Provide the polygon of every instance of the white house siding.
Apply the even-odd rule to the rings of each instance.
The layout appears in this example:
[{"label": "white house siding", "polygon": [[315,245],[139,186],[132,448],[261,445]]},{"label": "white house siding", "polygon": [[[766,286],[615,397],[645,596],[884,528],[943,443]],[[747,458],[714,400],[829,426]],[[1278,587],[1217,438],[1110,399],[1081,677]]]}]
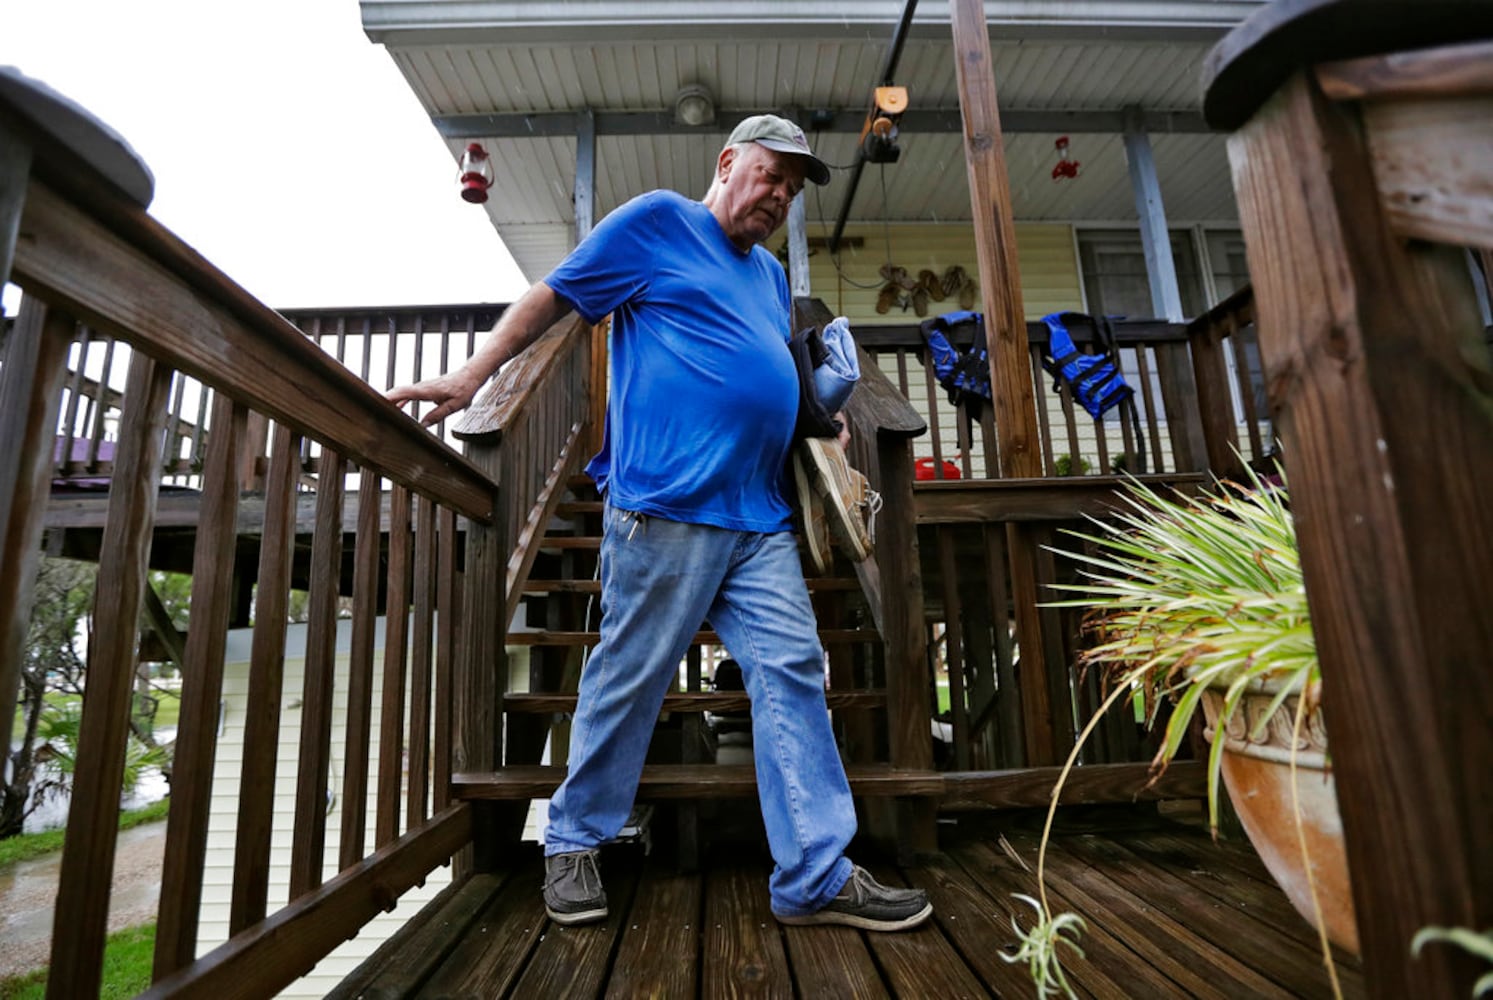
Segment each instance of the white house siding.
[{"label": "white house siding", "polygon": [[[252,629],[230,631],[228,639],[198,942],[199,957],[226,940],[232,888],[236,820],[242,760]],[[269,888],[269,912],[286,905],[305,664],[306,625],[290,625],[287,637]],[[280,995],[286,997],[322,997],[393,934],[402,924],[451,881],[449,866],[431,872],[424,885],[407,891],[393,911],[379,915]],[[337,796],[342,788],[351,622],[339,621],[329,786]],[[373,679],[368,814],[365,849],[373,849],[376,794],[384,624],[380,618],[376,626]],[[341,819],[340,800],[334,800],[328,813],[324,879],[335,875]],[[527,677],[527,649],[509,651],[513,676]]]}]

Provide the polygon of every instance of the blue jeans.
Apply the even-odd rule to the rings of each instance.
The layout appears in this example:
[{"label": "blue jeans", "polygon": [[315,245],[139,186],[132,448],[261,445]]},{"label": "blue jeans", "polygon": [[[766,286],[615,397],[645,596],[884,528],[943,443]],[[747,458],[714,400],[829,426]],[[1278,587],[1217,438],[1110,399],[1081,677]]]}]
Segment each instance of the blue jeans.
[{"label": "blue jeans", "polygon": [[701,623],[707,619],[742,668],[752,707],[754,754],[760,803],[775,868],[769,883],[773,911],[785,915],[805,915],[826,905],[848,880],[853,866],[842,855],[856,828],[853,804],[824,699],[824,659],[795,541],[790,533],[754,533],[671,521],[618,509],[606,504],[601,550],[602,612],[600,639],[583,672],[572,730],[568,776],[551,801],[544,848],[547,855],[594,848],[616,836],[632,807],[646,752],[665,694],[677,685],[678,666]]}]

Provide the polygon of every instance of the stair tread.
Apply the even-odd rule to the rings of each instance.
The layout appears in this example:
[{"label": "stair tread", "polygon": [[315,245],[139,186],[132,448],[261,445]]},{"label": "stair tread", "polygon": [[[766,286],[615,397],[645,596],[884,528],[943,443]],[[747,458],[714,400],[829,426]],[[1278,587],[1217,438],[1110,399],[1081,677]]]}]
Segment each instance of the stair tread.
[{"label": "stair tread", "polygon": [[[645,765],[639,786],[639,797],[678,798],[746,796],[756,794],[756,779],[753,765],[685,764]],[[558,765],[510,765],[497,772],[471,772],[452,774],[452,788],[456,797],[462,799],[519,799],[549,796],[565,777],[566,767]],[[944,773],[935,770],[899,769],[887,764],[848,764],[845,770],[854,793],[864,796],[942,795],[945,789]]]},{"label": "stair tread", "polygon": [[[593,579],[530,579],[525,581],[523,589],[525,593],[600,593],[600,582]],[[852,577],[809,577],[804,581],[811,592],[855,591],[860,589],[859,581]]]},{"label": "stair tread", "polygon": [[[504,642],[510,646],[594,646],[599,640],[599,633],[592,631],[569,631],[538,630],[509,632]],[[826,645],[880,641],[880,634],[873,629],[820,629],[818,633],[821,643]],[[690,643],[718,645],[723,643],[715,631],[699,631],[692,638]]]},{"label": "stair tread", "polygon": [[[745,691],[703,691],[699,692],[672,692],[666,696],[662,710],[666,712],[744,712],[750,709],[750,699]],[[504,695],[504,710],[511,712],[540,714],[573,710],[578,695],[546,692],[523,692]],[[882,688],[846,691],[826,691],[826,701],[831,709],[883,707],[886,703],[886,692]]]}]

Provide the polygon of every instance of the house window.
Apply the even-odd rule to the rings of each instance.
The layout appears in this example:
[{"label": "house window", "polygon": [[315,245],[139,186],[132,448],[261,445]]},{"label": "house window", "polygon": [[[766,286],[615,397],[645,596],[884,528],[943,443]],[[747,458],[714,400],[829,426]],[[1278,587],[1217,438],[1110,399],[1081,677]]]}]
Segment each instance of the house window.
[{"label": "house window", "polygon": [[[1081,229],[1076,232],[1083,285],[1090,314],[1149,319],[1155,315],[1141,237],[1138,230],[1116,229]],[[1192,234],[1189,230],[1172,230],[1171,235],[1172,252],[1184,318],[1204,312],[1206,306]]]},{"label": "house window", "polygon": [[1215,293],[1215,302],[1222,301],[1250,281],[1242,233],[1236,229],[1210,229],[1205,231],[1205,245]]}]

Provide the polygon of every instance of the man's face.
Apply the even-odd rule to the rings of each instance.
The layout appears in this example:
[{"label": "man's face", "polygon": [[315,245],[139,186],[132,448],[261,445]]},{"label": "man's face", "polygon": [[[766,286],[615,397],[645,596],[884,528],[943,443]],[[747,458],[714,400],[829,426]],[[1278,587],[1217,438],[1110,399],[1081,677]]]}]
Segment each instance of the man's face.
[{"label": "man's face", "polygon": [[785,222],[790,202],[804,185],[804,166],[802,157],[775,152],[753,142],[739,151],[729,148],[723,152],[717,169],[724,172],[718,217],[729,238],[743,249],[766,240]]}]

